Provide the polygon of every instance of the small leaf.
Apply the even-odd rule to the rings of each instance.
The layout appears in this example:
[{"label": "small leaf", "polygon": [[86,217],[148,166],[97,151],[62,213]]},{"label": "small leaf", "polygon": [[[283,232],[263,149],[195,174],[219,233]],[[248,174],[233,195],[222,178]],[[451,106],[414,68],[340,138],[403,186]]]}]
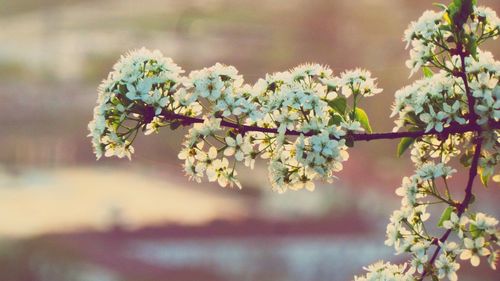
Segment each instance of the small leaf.
[{"label": "small leaf", "polygon": [[473,58],[477,60],[478,60],[478,56],[477,58],[478,53],[477,49],[478,47],[477,42],[473,35],[471,36],[467,36],[467,40],[468,39],[466,46],[468,52],[469,51]]},{"label": "small leaf", "polygon": [[469,224],[469,228],[470,234],[471,234],[473,238],[477,238],[480,234],[481,231],[473,224]]},{"label": "small leaf", "polygon": [[464,154],[460,157],[460,163],[465,167],[469,167],[471,164],[472,159],[472,155],[469,150],[466,150]]},{"label": "small leaf", "polygon": [[432,70],[428,67],[425,67],[425,65],[422,69],[424,76],[424,77],[429,78],[431,78],[434,74]]},{"label": "small leaf", "polygon": [[454,208],[452,206],[448,206],[442,213],[437,225],[439,227],[443,227],[443,222],[449,220],[452,212]]},{"label": "small leaf", "polygon": [[338,96],[338,97],[328,102],[329,106],[338,113],[343,116],[344,115],[346,110],[347,102],[346,98],[342,96]]},{"label": "small leaf", "polygon": [[490,172],[485,171],[485,169],[479,167],[478,172],[480,176],[480,179],[482,183],[485,187],[488,187],[488,184],[489,180],[491,177],[492,176]]},{"label": "small leaf", "polygon": [[335,113],[333,114],[332,114],[330,119],[328,123],[329,126],[336,125],[340,125],[342,121],[344,121],[343,117],[340,115]]},{"label": "small leaf", "polygon": [[397,147],[397,156],[399,157],[404,154],[405,151],[414,143],[415,139],[413,138],[407,137],[405,137],[401,139]]},{"label": "small leaf", "polygon": [[440,3],[433,3],[434,6],[442,8],[443,10],[447,10],[448,7],[444,4]]},{"label": "small leaf", "polygon": [[405,125],[409,124],[418,125],[420,123],[422,123],[414,112],[410,112],[406,114],[404,118],[405,124]]},{"label": "small leaf", "polygon": [[364,110],[360,108],[356,108],[355,111],[355,119],[360,122],[361,126],[369,133],[372,133],[372,129],[367,115],[365,111]]}]

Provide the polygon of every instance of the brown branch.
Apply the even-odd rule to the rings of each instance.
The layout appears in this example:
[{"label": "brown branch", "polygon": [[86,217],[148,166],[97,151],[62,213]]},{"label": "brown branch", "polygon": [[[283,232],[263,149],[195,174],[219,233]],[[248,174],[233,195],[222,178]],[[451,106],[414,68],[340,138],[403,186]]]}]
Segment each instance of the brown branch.
[{"label": "brown branch", "polygon": [[[454,124],[446,128],[445,127],[441,133],[434,130],[431,130],[427,132],[423,131],[403,132],[379,133],[371,133],[353,134],[346,136],[354,141],[367,141],[385,139],[398,139],[406,137],[415,138],[421,137],[427,135],[437,135],[441,137],[445,137],[452,134],[459,134],[467,132],[479,131],[483,129],[478,125],[474,123],[462,125]],[[259,132],[276,134],[278,133],[277,128],[267,128],[256,126],[236,124],[222,119],[221,126],[234,129],[242,133],[249,132]],[[165,120],[176,121],[180,122],[183,125],[189,125],[197,123],[204,123],[204,119],[182,115],[167,111],[163,111],[161,114]],[[312,136],[316,134],[315,132],[306,132],[308,133],[292,130],[286,130],[285,135],[296,136],[303,134],[305,136]],[[500,121],[489,122],[489,129],[500,129]]]},{"label": "brown branch", "polygon": [[[469,176],[467,184],[465,190],[465,196],[461,203],[457,206],[457,216],[460,217],[465,211],[469,205],[472,199],[472,189],[474,180],[477,173],[478,164],[481,152],[482,138],[479,137],[476,141],[476,145],[474,154],[469,172]],[[438,255],[442,247],[436,242],[437,247],[435,250],[429,262],[428,267],[432,266]],[[452,230],[453,229],[448,229],[439,239],[440,242],[443,243],[447,240]],[[429,272],[427,267],[418,280],[422,280]]]},{"label": "brown branch", "polygon": [[[481,153],[482,139],[481,134],[483,129],[479,127],[476,129],[477,135],[475,141],[475,149],[470,168],[468,181],[465,190],[465,194],[464,198],[458,206],[457,209],[457,216],[460,217],[465,211],[469,205],[473,197],[472,190],[474,179],[477,174],[478,164]],[[465,63],[465,57],[468,55],[466,50],[462,49],[465,47],[460,42],[457,46],[457,52],[460,57],[461,63],[461,69],[458,76],[462,79],[466,94],[469,113],[467,117],[469,124],[475,124],[478,117],[474,110],[475,100],[472,94],[469,86]],[[448,238],[451,233],[452,229],[448,229],[439,239],[437,242],[435,240],[436,248],[426,268],[418,280],[422,280],[430,273],[428,269],[432,269],[434,263],[441,249],[441,247],[438,242],[444,243]]]},{"label": "brown branch", "polygon": [[464,84],[466,94],[469,113],[469,118],[468,118],[470,123],[475,123],[477,119],[477,114],[475,113],[474,106],[475,100],[472,94],[469,86],[465,63],[465,59],[467,55],[465,51],[463,50],[463,46],[462,44],[458,44],[457,48],[459,56],[460,56],[461,64],[461,69],[459,75],[459,76],[462,80]]}]

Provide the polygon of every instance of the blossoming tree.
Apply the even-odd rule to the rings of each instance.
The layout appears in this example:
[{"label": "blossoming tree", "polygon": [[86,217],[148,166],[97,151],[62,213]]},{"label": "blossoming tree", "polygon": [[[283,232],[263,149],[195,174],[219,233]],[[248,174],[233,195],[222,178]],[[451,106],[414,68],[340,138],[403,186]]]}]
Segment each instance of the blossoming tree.
[{"label": "blossoming tree", "polygon": [[[474,200],[473,183],[477,174],[484,186],[500,180],[494,169],[500,161],[500,61],[495,60],[492,54],[479,48],[486,40],[500,36],[500,20],[493,10],[477,5],[475,0],[455,0],[449,5],[437,5],[440,11],[427,11],[404,32],[404,40],[410,49],[410,58],[406,63],[412,75],[421,69],[424,77],[396,92],[392,116],[396,118],[394,131],[389,133],[373,133],[366,113],[358,105],[360,100],[381,93],[369,71],[359,69],[346,71],[336,77],[328,67],[312,64],[305,64],[284,72],[269,74],[252,85],[246,84],[234,67],[218,64],[183,76],[184,71],[169,58],[165,58],[159,51],[137,50],[123,56],[100,86],[98,100],[89,129],[97,159],[103,156],[132,157],[134,140],[140,131],[147,135],[166,127],[174,129],[180,126],[191,126],[179,154],[185,172],[190,179],[200,182],[205,178],[222,186],[241,186],[236,171],[242,165],[253,169],[257,157],[267,160],[271,187],[278,192],[303,189],[314,190],[316,180],[330,181],[348,158],[348,150],[358,141],[389,139],[401,139],[397,149],[398,156],[411,147],[411,159],[415,165],[415,173],[403,179],[396,193],[402,197],[401,208],[393,213],[387,227],[385,244],[394,247],[396,254],[408,253],[409,262],[401,265],[379,262],[365,268],[368,273],[353,280],[422,280],[426,278],[456,280],[461,260],[477,267],[484,258],[495,270],[500,236],[497,218],[470,209]],[[447,181],[457,171],[448,164],[453,157],[469,170],[463,198],[454,198]],[[428,228],[430,214],[426,208],[432,204],[442,206],[443,212],[437,220],[439,233],[431,233]]]}]

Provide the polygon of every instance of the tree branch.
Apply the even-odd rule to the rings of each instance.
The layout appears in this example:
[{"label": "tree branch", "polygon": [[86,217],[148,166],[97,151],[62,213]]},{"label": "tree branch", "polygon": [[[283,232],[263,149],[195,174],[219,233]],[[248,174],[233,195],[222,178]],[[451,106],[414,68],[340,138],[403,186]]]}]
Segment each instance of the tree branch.
[{"label": "tree branch", "polygon": [[[415,138],[427,135],[437,135],[443,137],[453,134],[459,134],[467,132],[478,131],[484,130],[480,126],[474,123],[462,125],[455,124],[443,129],[442,133],[434,130],[431,130],[427,132],[423,131],[405,132],[377,133],[371,133],[353,134],[346,136],[354,141],[367,141],[385,139],[398,139],[406,137]],[[236,124],[222,119],[221,126],[235,129],[242,133],[247,132],[258,132],[278,134],[277,128],[265,128],[256,126]],[[186,126],[197,123],[204,123],[204,119],[182,115],[167,111],[163,111],[161,114],[165,120],[173,121],[177,121]],[[302,134],[305,136],[312,136],[317,133],[311,132],[306,133],[292,130],[287,130],[284,134],[291,136],[297,136]],[[489,129],[500,129],[500,121],[489,122]]]},{"label": "tree branch", "polygon": [[[480,127],[475,130],[477,132],[477,136],[475,140],[475,149],[470,169],[469,170],[469,178],[465,190],[465,194],[464,198],[458,206],[457,209],[457,216],[460,217],[465,211],[469,205],[473,197],[472,190],[474,179],[477,174],[478,164],[481,152],[482,143],[481,132],[484,130]],[[468,119],[469,124],[476,124],[477,116],[474,110],[475,100],[472,94],[469,86],[465,63],[466,54],[464,52],[462,43],[457,45],[457,50],[461,60],[461,70],[459,76],[462,80],[464,84],[469,112]],[[436,248],[426,268],[418,280],[422,280],[430,273],[429,271],[432,267],[441,249],[441,247],[438,242],[444,243],[448,238],[452,231],[452,229],[448,229],[436,242]]]},{"label": "tree branch", "polygon": [[[476,142],[475,150],[470,169],[469,170],[469,176],[467,184],[465,190],[465,196],[464,198],[457,208],[457,216],[460,217],[465,211],[469,205],[472,199],[472,189],[474,180],[477,173],[478,164],[481,152],[482,142],[482,138],[479,137],[475,142]],[[437,247],[435,250],[429,262],[429,267],[431,267],[436,259],[442,247],[436,242]],[[451,233],[452,229],[448,229],[439,239],[441,243],[445,242]],[[427,267],[418,280],[422,280],[429,272]]]}]

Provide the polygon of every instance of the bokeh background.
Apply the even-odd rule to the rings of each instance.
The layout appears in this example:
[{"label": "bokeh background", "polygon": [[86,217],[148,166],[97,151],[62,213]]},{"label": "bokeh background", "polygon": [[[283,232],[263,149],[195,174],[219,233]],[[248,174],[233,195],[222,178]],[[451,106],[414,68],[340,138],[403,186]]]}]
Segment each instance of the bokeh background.
[{"label": "bokeh background", "polygon": [[[183,176],[177,155],[184,130],[171,132],[166,129],[157,135],[139,138],[133,160],[104,159],[96,163],[85,129],[95,103],[97,86],[120,55],[131,49],[145,47],[160,50],[189,72],[219,62],[235,65],[250,83],[269,72],[282,71],[304,62],[316,62],[329,65],[337,74],[348,68],[361,67],[371,70],[385,92],[362,102],[376,131],[391,131],[394,122],[388,118],[394,91],[410,82],[404,63],[408,55],[401,40],[404,29],[426,9],[431,9],[433,0],[361,0],[357,1],[265,0],[240,1],[222,0],[91,0],[0,0],[0,281],[76,281],[243,280],[297,281],[347,280],[362,272],[362,267],[379,259],[403,261],[405,256],[394,256],[391,248],[383,246],[385,227],[390,213],[400,205],[394,192],[403,177],[413,171],[409,159],[395,157],[396,141],[380,141],[356,144],[345,167],[333,184],[318,184],[315,192],[289,192],[281,195],[270,191],[264,164],[251,171],[240,169],[244,190],[224,189],[212,184],[194,184]],[[480,209],[500,216],[498,185],[486,191],[477,185]],[[476,271],[466,265],[460,280],[500,280],[484,263]],[[463,176],[457,176],[452,187],[459,197],[465,185]],[[499,0],[478,0],[483,4],[500,11]],[[498,58],[500,47],[497,40],[486,47]]]}]

